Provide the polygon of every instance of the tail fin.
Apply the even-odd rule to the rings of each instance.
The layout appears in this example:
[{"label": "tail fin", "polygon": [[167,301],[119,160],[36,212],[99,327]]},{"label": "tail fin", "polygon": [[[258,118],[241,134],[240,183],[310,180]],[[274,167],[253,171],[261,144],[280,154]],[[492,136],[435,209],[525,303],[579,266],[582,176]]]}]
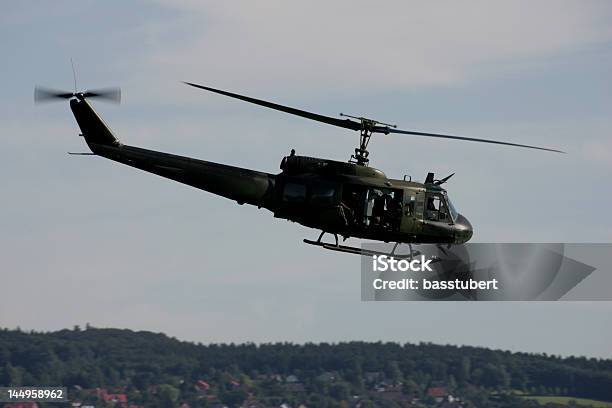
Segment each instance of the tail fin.
[{"label": "tail fin", "polygon": [[116,146],[120,145],[119,140],[115,137],[110,129],[92,107],[85,99],[72,99],[70,102],[70,107],[81,130],[81,132],[90,148],[95,154],[95,145]]}]

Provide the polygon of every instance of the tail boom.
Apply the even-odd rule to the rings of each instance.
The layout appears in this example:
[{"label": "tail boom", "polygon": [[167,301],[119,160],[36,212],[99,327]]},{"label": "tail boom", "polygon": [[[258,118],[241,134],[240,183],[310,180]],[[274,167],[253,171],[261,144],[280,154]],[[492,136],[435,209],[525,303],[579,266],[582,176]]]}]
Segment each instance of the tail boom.
[{"label": "tail boom", "polygon": [[72,99],[70,105],[83,136],[92,152],[97,155],[115,161],[225,197],[241,204],[245,203],[273,210],[275,176],[267,173],[200,160],[121,144],[109,128],[86,100]]}]

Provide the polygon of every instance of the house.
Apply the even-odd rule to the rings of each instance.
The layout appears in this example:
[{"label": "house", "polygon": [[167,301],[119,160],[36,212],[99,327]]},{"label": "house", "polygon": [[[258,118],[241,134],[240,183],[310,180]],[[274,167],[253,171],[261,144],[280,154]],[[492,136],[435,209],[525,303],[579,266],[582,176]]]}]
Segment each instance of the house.
[{"label": "house", "polygon": [[412,401],[412,398],[409,397],[404,394],[400,391],[384,391],[379,394],[380,397],[385,400],[390,401],[394,401],[400,403],[407,403]]},{"label": "house", "polygon": [[336,378],[334,374],[330,372],[324,372],[324,373],[318,376],[317,379],[324,382],[331,382],[335,381]]},{"label": "house", "polygon": [[272,374],[268,376],[269,379],[280,383],[281,381],[282,383],[282,376],[278,374]]},{"label": "house", "polygon": [[123,407],[127,407],[128,405],[127,395],[123,393],[110,393],[105,389],[96,389],[99,398],[105,402],[109,402],[117,404]]},{"label": "house", "polygon": [[210,385],[206,382],[202,380],[198,380],[195,384],[196,389],[201,392],[205,392],[209,390],[210,389]]},{"label": "house", "polygon": [[285,382],[284,387],[287,391],[294,392],[304,392],[305,388],[303,384],[300,380],[296,375],[290,375],[285,378]]},{"label": "house", "polygon": [[397,386],[392,383],[392,382],[387,380],[383,380],[374,386],[375,391],[377,392],[392,391],[396,391],[397,389],[401,389],[401,386]]},{"label": "house", "polygon": [[441,387],[432,387],[427,390],[427,396],[428,396],[434,399],[437,403],[441,403],[442,401],[447,400],[450,395],[447,388],[445,387],[439,386]]},{"label": "house", "polygon": [[296,383],[300,382],[298,377],[297,376],[292,374],[293,375],[290,375],[285,378],[285,382],[288,383]]}]

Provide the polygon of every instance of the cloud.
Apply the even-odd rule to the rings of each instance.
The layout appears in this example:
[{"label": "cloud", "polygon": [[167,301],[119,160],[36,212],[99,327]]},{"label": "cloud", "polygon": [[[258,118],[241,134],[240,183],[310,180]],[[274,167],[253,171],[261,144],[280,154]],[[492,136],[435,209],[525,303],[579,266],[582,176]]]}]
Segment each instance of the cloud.
[{"label": "cloud", "polygon": [[[0,130],[4,142],[0,163],[4,202],[0,217],[3,266],[14,287],[30,286],[34,301],[22,302],[23,292],[6,289],[0,301],[0,323],[40,329],[84,324],[141,327],[203,341],[387,339],[475,343],[543,351],[571,324],[584,324],[576,333],[596,330],[596,342],[586,345],[570,333],[558,352],[609,355],[610,305],[527,305],[517,314],[516,305],[467,305],[460,313],[471,317],[467,325],[457,323],[455,305],[411,305],[408,318],[405,305],[364,304],[359,301],[358,258],[301,246],[302,237],[316,237],[318,232],[276,219],[264,212],[97,158],[65,156],[64,152],[85,149],[67,104],[32,105],[33,83],[72,89],[71,56],[75,58],[80,86],[122,85],[125,104],[114,108],[94,102],[101,115],[125,143],[276,173],[280,157],[294,147],[301,154],[346,160],[355,142],[355,134],[200,92],[177,83],[186,78],[334,116],[339,110],[397,121],[402,127],[560,147],[571,153],[566,156],[415,138],[380,138],[372,144],[373,163],[397,178],[408,172],[421,181],[429,169],[443,175],[458,172],[448,187],[455,203],[473,222],[480,240],[610,240],[610,222],[593,208],[610,208],[612,196],[604,187],[610,175],[609,153],[609,46],[598,47],[610,39],[609,2],[386,2],[340,1],[331,3],[162,1],[150,6],[96,2],[39,4],[34,10],[25,3],[0,16],[0,42],[7,50],[7,81],[0,103]],[[540,339],[516,343],[513,333],[524,328],[526,317]],[[547,321],[546,331],[536,332],[540,321]]]},{"label": "cloud", "polygon": [[598,43],[610,39],[612,32],[608,23],[611,9],[607,3],[586,3],[577,1],[503,2],[474,1],[466,2],[397,2],[337,1],[332,3],[304,2],[284,2],[279,0],[266,2],[162,1],[165,6],[181,10],[185,15],[179,24],[187,24],[189,36],[181,45],[174,44],[170,52],[151,55],[151,62],[161,69],[184,73],[194,79],[209,80],[238,88],[255,83],[259,86],[278,86],[289,83],[301,86],[348,88],[360,86],[364,88],[388,88],[445,85],[460,83],[489,64],[509,64],[514,67],[529,59],[570,51],[581,45]]}]

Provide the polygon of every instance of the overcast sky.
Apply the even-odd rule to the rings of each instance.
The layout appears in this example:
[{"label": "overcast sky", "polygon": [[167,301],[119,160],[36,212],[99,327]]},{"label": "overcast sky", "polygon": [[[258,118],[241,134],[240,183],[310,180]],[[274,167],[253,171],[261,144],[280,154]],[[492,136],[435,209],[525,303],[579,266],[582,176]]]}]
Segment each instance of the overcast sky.
[{"label": "overcast sky", "polygon": [[361,302],[359,257],[328,252],[304,245],[301,238],[318,236],[316,231],[273,218],[271,214],[99,158],[67,156],[65,152],[86,150],[67,103],[33,106],[34,84],[72,90],[71,57],[75,61],[79,89],[121,85],[124,99],[122,106],[94,105],[124,143],[276,173],[282,157],[294,147],[299,154],[347,160],[357,141],[356,134],[186,87],[179,82],[185,79],[334,116],[340,112],[376,117],[406,129],[443,132],[558,148],[570,153],[563,155],[522,149],[398,136],[380,136],[371,142],[371,163],[396,179],[408,174],[421,181],[429,170],[442,176],[456,172],[448,186],[449,196],[475,227],[474,242],[611,242],[612,106],[612,4],[607,1],[518,1],[374,2],[360,1],[310,2],[263,1],[259,2],[169,1],[147,2],[40,1],[4,2],[0,5],[0,48],[2,52],[2,91],[0,95],[0,180],[2,205],[0,215],[0,326],[51,331],[77,324],[161,331],[181,339],[205,342],[385,340],[479,345],[514,350],[607,357],[612,355],[612,302],[489,303]]}]

